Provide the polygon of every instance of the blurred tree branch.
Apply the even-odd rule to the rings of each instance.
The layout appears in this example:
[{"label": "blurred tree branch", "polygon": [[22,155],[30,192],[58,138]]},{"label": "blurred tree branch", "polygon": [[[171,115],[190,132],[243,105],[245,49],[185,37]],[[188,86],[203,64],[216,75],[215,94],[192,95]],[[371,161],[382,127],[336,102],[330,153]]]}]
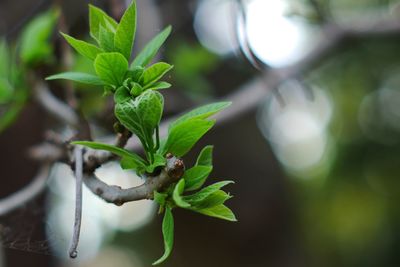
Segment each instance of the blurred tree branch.
[{"label": "blurred tree branch", "polygon": [[[383,20],[369,26],[363,22],[345,26],[339,26],[332,22],[328,22],[322,26],[323,37],[316,48],[301,60],[288,67],[273,69],[265,68],[260,76],[243,85],[224,99],[232,101],[234,105],[228,110],[217,115],[217,119],[226,122],[236,118],[242,114],[253,109],[283,82],[289,79],[298,78],[331,55],[341,45],[349,39],[354,39],[394,35],[400,35],[400,20]],[[109,186],[92,175],[94,171],[101,164],[116,158],[107,152],[101,153],[88,150],[84,155],[83,168],[85,172],[84,183],[91,191],[106,201],[117,204],[142,199],[151,198],[154,190],[167,185],[173,181],[173,176],[167,174],[175,167],[171,167],[178,159],[170,159],[168,167],[157,176],[140,186],[128,189],[122,189],[116,186]],[[31,155],[36,159],[41,161],[45,160],[44,164],[31,184],[8,197],[0,200],[0,216],[22,205],[41,192],[46,185],[45,181],[48,174],[49,162],[63,161],[72,164],[72,159],[66,160],[64,155],[69,155],[68,150],[72,146],[56,144],[51,144],[47,142],[31,150]],[[46,83],[36,82],[34,89],[35,98],[40,105],[61,122],[81,131],[80,117],[75,110],[65,103],[53,96]],[[140,148],[137,138],[128,138],[123,135],[118,135],[115,143],[119,146],[134,150]],[[170,117],[160,125],[160,135],[166,135],[169,123],[177,117]],[[111,144],[114,137],[107,138]],[[48,156],[57,151],[54,157]]]}]

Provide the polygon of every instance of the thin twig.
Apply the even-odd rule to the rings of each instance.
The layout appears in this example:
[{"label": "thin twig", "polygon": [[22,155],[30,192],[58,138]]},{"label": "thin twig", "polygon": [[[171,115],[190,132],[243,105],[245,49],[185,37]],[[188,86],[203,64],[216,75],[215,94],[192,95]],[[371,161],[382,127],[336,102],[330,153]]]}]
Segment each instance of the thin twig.
[{"label": "thin twig", "polygon": [[79,146],[77,146],[74,151],[75,157],[75,166],[76,188],[76,199],[74,227],[72,242],[70,247],[69,254],[71,258],[76,258],[78,254],[77,252],[77,248],[79,241],[80,231],[81,227],[82,211],[82,188],[83,166],[83,157],[82,148]]},{"label": "thin twig", "polygon": [[46,83],[42,82],[37,82],[34,88],[34,94],[36,99],[40,105],[44,108],[52,115],[61,121],[75,128],[79,125],[79,119],[77,115],[73,109],[62,101],[57,99],[50,91]]},{"label": "thin twig", "polygon": [[46,163],[40,169],[35,177],[32,182],[19,191],[16,192],[11,195],[4,198],[0,200],[0,217],[24,205],[31,200],[37,196],[43,191],[46,186],[50,168],[50,165]]}]

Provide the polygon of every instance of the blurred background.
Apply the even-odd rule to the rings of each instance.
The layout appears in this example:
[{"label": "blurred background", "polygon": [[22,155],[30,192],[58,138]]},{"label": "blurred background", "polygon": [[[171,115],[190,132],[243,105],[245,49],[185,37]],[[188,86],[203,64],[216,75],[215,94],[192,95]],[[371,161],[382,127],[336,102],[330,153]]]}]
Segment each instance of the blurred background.
[{"label": "blurred background", "polygon": [[[195,106],[222,98],[233,99],[233,106],[225,111],[218,124],[185,159],[186,165],[192,164],[203,145],[215,144],[214,171],[209,182],[232,178],[236,183],[228,189],[235,197],[228,203],[240,222],[230,223],[181,210],[175,212],[175,241],[173,253],[164,266],[252,267],[275,266],[400,266],[400,144],[400,0],[185,0],[138,0],[138,29],[135,51],[139,51],[148,40],[170,23],[174,30],[159,56],[175,66],[169,79],[174,85],[172,90],[164,91],[167,118]],[[67,260],[67,247],[72,233],[74,181],[69,166],[58,164],[52,168],[47,190],[30,203],[3,218],[0,227],[3,246],[0,253],[0,266],[24,266],[137,267],[148,266],[162,254],[161,216],[157,216],[157,208],[151,202],[141,201],[118,207],[106,204],[88,191],[84,191],[84,216],[78,260]],[[41,142],[47,128],[65,132],[45,111],[29,98],[29,88],[23,91],[4,85],[0,67],[0,138],[1,198],[21,188],[33,178],[39,165],[27,156],[27,148]],[[19,0],[0,0],[0,36],[12,47],[18,48],[19,39],[29,21],[58,5],[65,25],[73,37],[88,38],[88,2],[93,3],[119,19],[128,1],[114,0],[81,1]],[[95,125],[99,136],[109,133],[113,122],[101,89],[76,85],[86,115]],[[107,182],[128,187],[142,182],[132,173],[122,171],[116,163],[110,163],[98,170],[98,176]],[[44,67],[39,67],[44,77],[59,70],[59,47],[63,42],[55,32],[51,40],[55,45]],[[89,62],[76,55],[71,65],[73,69],[94,72]],[[3,123],[16,105],[19,113],[10,123]],[[10,54],[0,49],[0,61],[4,62]],[[65,96],[51,83],[54,94],[61,98]]]}]

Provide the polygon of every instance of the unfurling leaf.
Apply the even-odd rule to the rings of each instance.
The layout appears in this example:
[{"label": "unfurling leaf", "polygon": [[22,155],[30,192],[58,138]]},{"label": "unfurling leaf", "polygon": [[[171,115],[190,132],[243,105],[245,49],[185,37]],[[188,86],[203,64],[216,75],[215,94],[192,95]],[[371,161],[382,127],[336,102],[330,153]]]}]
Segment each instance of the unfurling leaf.
[{"label": "unfurling leaf", "polygon": [[105,85],[105,84],[101,79],[94,75],[84,73],[76,72],[65,72],[59,74],[53,75],[46,78],[46,80],[53,80],[62,79],[69,80],[85,84],[100,86]]},{"label": "unfurling leaf", "polygon": [[156,82],[164,76],[167,72],[173,68],[173,66],[163,62],[158,62],[146,69],[144,71],[140,79],[140,83],[144,86],[145,89],[150,87]]},{"label": "unfurling leaf", "polygon": [[172,213],[171,208],[167,206],[165,210],[165,213],[162,226],[162,230],[164,239],[164,253],[162,257],[153,263],[153,265],[157,265],[161,263],[166,260],[169,256],[171,254],[174,240],[174,221]]},{"label": "unfurling leaf", "polygon": [[160,121],[163,109],[163,98],[161,94],[155,91],[150,90],[145,92],[138,97],[116,105],[115,114],[119,120],[125,127],[138,136],[142,143],[151,147],[153,146],[153,139],[152,139],[154,132]]},{"label": "unfurling leaf", "polygon": [[176,185],[173,192],[173,199],[175,203],[178,207],[185,208],[189,208],[190,206],[190,204],[183,200],[181,196],[185,188],[185,179],[180,179],[178,183]]},{"label": "unfurling leaf", "polygon": [[112,52],[110,53],[102,53],[98,54],[94,62],[94,66],[96,71],[96,74],[106,83],[113,86],[118,87],[123,83],[128,66],[128,62],[121,53]]},{"label": "unfurling leaf", "polygon": [[183,197],[184,200],[194,206],[195,206],[199,203],[200,203],[210,196],[212,194],[219,190],[223,187],[229,184],[234,183],[233,181],[220,181],[222,182],[215,183],[211,185],[204,188],[198,192],[192,195],[186,196]]},{"label": "unfurling leaf", "polygon": [[171,32],[171,26],[169,26],[166,28],[152,39],[143,49],[135,59],[131,65],[131,69],[132,69],[137,66],[140,66],[144,67],[148,65],[157,53],[160,48],[163,44]]},{"label": "unfurling leaf", "polygon": [[196,165],[201,166],[211,166],[212,164],[212,160],[213,146],[209,145],[205,147],[201,150],[201,151],[196,161]]},{"label": "unfurling leaf", "polygon": [[167,165],[166,164],[166,158],[159,154],[155,154],[154,157],[154,162],[146,167],[146,172],[148,173],[152,173],[154,172],[156,168]]},{"label": "unfurling leaf", "polygon": [[185,187],[185,191],[190,191],[199,189],[204,183],[211,172],[212,170],[212,166],[195,166],[185,171],[183,178],[184,178],[186,183]]}]

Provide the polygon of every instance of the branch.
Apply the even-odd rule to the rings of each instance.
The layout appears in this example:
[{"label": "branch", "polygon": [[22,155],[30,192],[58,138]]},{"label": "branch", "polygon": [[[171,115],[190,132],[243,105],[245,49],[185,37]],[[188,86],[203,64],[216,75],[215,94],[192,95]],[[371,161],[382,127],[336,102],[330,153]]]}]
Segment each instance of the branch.
[{"label": "branch", "polygon": [[34,87],[34,91],[35,97],[38,103],[44,108],[52,115],[61,121],[75,128],[79,126],[79,118],[73,109],[69,106],[63,102],[57,99],[50,91],[47,85],[43,82],[37,82]]},{"label": "branch", "polygon": [[32,182],[22,189],[14,193],[13,194],[2,199],[0,199],[0,216],[6,215],[8,213],[22,206],[34,198],[42,192],[46,186],[47,179],[49,174],[50,166],[49,164],[44,164],[39,171],[36,176],[32,181]]},{"label": "branch", "polygon": [[84,178],[85,185],[95,194],[107,202],[112,203],[119,206],[127,202],[135,201],[145,199],[152,199],[154,191],[159,191],[178,180],[182,177],[184,170],[184,165],[182,160],[175,157],[169,157],[167,160],[167,166],[156,176],[147,176],[145,183],[139,186],[126,189],[122,189],[121,187],[114,185],[109,185],[103,182],[93,175],[86,175]]}]

